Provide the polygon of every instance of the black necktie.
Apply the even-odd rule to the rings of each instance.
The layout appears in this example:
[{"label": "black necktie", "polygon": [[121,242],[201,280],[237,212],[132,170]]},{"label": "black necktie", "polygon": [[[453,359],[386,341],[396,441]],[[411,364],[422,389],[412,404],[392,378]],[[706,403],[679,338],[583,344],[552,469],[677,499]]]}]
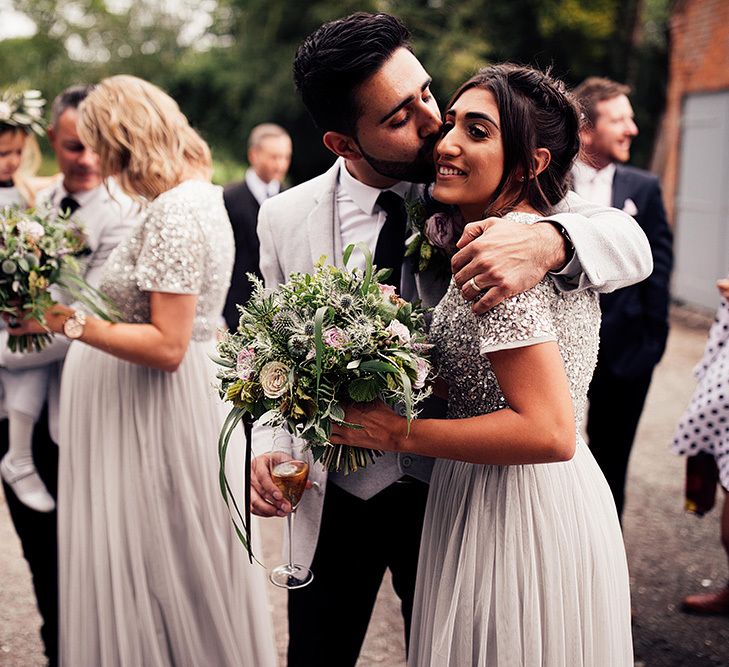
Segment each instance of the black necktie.
[{"label": "black necktie", "polygon": [[374,255],[374,262],[378,269],[391,268],[392,272],[386,282],[400,289],[402,265],[404,256],[406,232],[406,212],[403,198],[391,191],[382,191],[378,197],[377,204],[386,212],[386,219],[384,225],[379,234]]},{"label": "black necktie", "polygon": [[69,217],[73,215],[75,211],[79,209],[81,205],[76,199],[69,195],[66,195],[60,202],[59,209],[61,213],[66,215]]}]

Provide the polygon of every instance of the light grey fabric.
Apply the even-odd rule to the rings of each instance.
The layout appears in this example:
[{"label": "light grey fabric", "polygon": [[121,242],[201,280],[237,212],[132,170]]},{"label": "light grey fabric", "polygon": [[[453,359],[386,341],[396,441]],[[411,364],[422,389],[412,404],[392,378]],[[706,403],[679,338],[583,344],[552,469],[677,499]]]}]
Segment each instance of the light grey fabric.
[{"label": "light grey fabric", "polygon": [[570,190],[565,199],[555,207],[553,214],[545,219],[559,224],[566,230],[575,248],[574,259],[561,271],[551,275],[559,289],[563,291],[581,290],[591,288],[599,292],[609,292],[640,282],[649,276],[653,269],[652,253],[647,237],[636,221],[625,212],[614,208],[597,205],[586,201]]}]

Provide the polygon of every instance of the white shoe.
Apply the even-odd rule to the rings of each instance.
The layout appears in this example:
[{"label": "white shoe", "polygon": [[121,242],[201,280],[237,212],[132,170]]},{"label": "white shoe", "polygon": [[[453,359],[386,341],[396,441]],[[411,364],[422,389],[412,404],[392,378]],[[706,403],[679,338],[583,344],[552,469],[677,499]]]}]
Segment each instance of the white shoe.
[{"label": "white shoe", "polygon": [[0,474],[4,480],[12,489],[19,501],[35,511],[42,512],[51,512],[55,507],[55,503],[38,474],[33,462],[25,463],[19,466],[14,466],[7,453],[0,462]]}]

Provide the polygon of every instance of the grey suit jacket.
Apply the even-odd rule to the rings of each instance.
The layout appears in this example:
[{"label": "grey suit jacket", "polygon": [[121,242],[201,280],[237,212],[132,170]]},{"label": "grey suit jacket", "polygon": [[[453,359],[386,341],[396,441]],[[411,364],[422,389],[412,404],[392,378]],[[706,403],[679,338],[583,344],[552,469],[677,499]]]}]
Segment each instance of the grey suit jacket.
[{"label": "grey suit jacket", "polygon": [[[260,268],[267,286],[272,287],[286,281],[292,272],[311,272],[316,262],[323,254],[341,266],[343,252],[339,223],[336,217],[336,193],[341,159],[327,172],[264,202],[259,213],[257,230],[260,242]],[[549,219],[560,224],[567,230],[575,247],[575,256],[568,266],[553,278],[562,290],[593,288],[604,292],[642,280],[652,269],[650,248],[644,233],[631,217],[620,211],[591,204],[571,193]],[[297,562],[306,565],[311,563],[317,542],[327,478],[320,465],[310,467],[310,479],[319,485],[305,494],[297,511],[295,546]],[[417,277],[419,296],[427,306],[435,305],[441,298],[447,285],[444,281],[434,282],[431,276],[425,274]],[[355,474],[360,475],[373,474],[376,465]],[[410,460],[407,472],[411,474],[412,464]]]},{"label": "grey suit jacket", "polygon": [[[101,280],[104,264],[113,250],[128,234],[137,221],[141,209],[128,195],[124,194],[114,181],[109,181],[108,190],[105,185],[97,186],[89,200],[71,216],[83,225],[88,245],[92,252],[81,262],[85,280],[93,287],[98,287]],[[48,390],[49,430],[54,441],[58,442],[59,407],[60,401],[60,382],[63,360],[70,344],[64,336],[57,335],[43,351],[24,354],[10,352],[2,335],[0,335],[0,365],[10,369],[32,368],[47,365],[51,367]],[[46,208],[52,211],[57,185],[37,194],[37,203],[39,210]],[[58,293],[53,296],[59,301],[66,302],[70,300],[63,294]]]}]

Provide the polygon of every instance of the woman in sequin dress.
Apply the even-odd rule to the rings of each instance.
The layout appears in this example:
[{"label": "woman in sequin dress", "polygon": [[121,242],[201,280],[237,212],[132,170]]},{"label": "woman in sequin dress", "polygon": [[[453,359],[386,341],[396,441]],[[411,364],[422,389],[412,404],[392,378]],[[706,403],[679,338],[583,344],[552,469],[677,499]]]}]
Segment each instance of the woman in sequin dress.
[{"label": "woman in sequin dress", "polygon": [[[620,527],[609,487],[578,431],[597,354],[600,316],[597,297],[593,292],[560,293],[547,278],[531,290],[508,299],[483,316],[476,316],[453,281],[434,312],[431,332],[441,376],[448,382],[448,420],[415,420],[408,435],[406,422],[379,403],[347,410],[347,421],[364,425],[364,431],[338,427],[331,441],[436,456],[421,545],[409,654],[410,667],[524,666],[625,667],[633,664],[628,573]],[[467,221],[504,213],[516,222],[530,224],[564,196],[569,169],[578,149],[578,112],[563,89],[551,78],[528,68],[497,66],[483,70],[456,93],[446,114],[443,135],[436,148],[438,174],[433,194],[441,201],[457,205]]]},{"label": "woman in sequin dress", "polygon": [[51,329],[75,339],[66,358],[62,388],[59,491],[61,662],[69,667],[196,666],[234,667],[275,665],[275,652],[262,568],[248,563],[245,551],[236,539],[218,488],[216,443],[225,410],[213,387],[215,372],[208,354],[214,350],[215,332],[227,292],[233,263],[234,243],[220,188],[210,183],[210,149],[190,127],[174,101],[150,83],[120,75],[101,81],[79,108],[79,136],[99,154],[103,172],[114,175],[127,193],[149,201],[141,223],[109,258],[101,289],[117,302],[124,323],[112,324],[89,316],[85,319],[68,307],[57,305],[47,315]]}]

